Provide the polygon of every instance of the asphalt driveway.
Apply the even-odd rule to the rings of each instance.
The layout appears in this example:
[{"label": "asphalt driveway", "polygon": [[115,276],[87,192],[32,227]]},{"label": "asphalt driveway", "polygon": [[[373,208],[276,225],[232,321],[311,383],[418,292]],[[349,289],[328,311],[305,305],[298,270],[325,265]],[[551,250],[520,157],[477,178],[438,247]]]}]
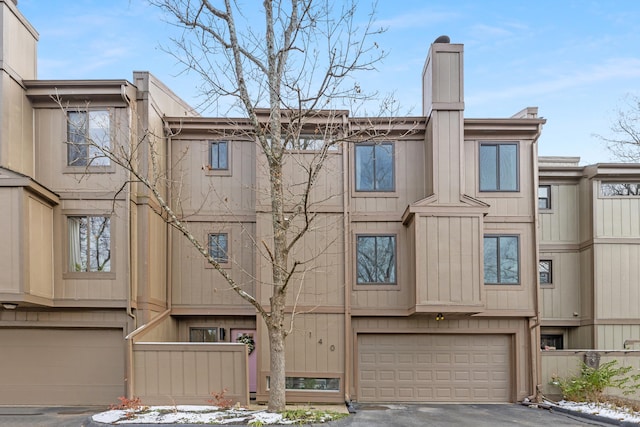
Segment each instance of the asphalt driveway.
[{"label": "asphalt driveway", "polygon": [[[493,427],[506,426],[586,426],[611,426],[604,423],[545,409],[531,408],[516,404],[415,404],[355,404],[357,413],[345,419],[318,426],[333,427],[369,427],[374,426],[397,427],[452,426]],[[106,424],[90,422],[90,415],[99,412],[105,408],[44,408],[22,407],[16,408],[0,407],[0,427],[55,426],[61,427],[98,426],[102,427]],[[185,423],[176,426],[186,427]]]},{"label": "asphalt driveway", "polygon": [[587,425],[600,426],[608,426],[612,425],[559,412],[515,404],[425,404],[389,405],[361,404],[356,406],[357,413],[346,419],[331,423],[331,427],[363,427],[376,426],[399,427],[450,426],[495,427],[500,426],[583,426]]}]

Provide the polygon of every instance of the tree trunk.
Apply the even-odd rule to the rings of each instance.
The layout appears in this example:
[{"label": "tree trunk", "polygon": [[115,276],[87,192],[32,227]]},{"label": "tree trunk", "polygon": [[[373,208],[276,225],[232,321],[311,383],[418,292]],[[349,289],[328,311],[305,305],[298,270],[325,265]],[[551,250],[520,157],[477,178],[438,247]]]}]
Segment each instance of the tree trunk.
[{"label": "tree trunk", "polygon": [[270,322],[267,326],[269,336],[270,352],[270,372],[268,410],[272,412],[280,412],[285,410],[286,406],[285,381],[286,372],[285,369],[285,335],[283,329],[283,310],[279,308],[277,303],[272,305],[273,310],[271,314]]}]

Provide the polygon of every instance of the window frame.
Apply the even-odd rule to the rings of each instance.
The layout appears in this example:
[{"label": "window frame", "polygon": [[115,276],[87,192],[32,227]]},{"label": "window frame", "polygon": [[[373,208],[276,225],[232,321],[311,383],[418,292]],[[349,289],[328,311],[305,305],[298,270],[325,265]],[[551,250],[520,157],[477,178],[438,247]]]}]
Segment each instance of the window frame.
[{"label": "window frame", "polygon": [[[116,226],[113,220],[113,216],[109,213],[99,213],[93,212],[89,213],[81,212],[69,212],[64,214],[65,256],[64,254],[65,266],[63,272],[63,279],[116,279],[116,264],[117,255],[114,251],[115,246]],[[70,218],[96,218],[94,217],[109,218],[109,271],[74,271],[70,268],[71,260],[71,251],[70,228],[69,222]]]},{"label": "window frame", "polygon": [[[70,116],[73,114],[84,114],[85,118],[83,122],[84,130],[83,139],[86,141],[86,136],[90,133],[91,113],[106,112],[109,120],[108,128],[108,150],[114,149],[114,126],[115,109],[111,107],[98,107],[70,109],[64,113],[66,126],[65,127],[65,134],[64,155],[65,161],[64,173],[115,173],[115,166],[111,160],[103,156],[91,157],[87,154],[86,158],[87,164],[70,164],[70,151],[75,144],[90,147],[86,142],[78,143],[72,143],[72,120]],[[109,164],[96,164],[91,160],[97,158],[106,158]],[[99,144],[104,147],[106,144]]]},{"label": "window frame", "polygon": [[[207,140],[207,144],[206,153],[202,153],[206,156],[206,164],[203,168],[206,176],[232,176],[232,148],[236,141],[226,139],[221,140]],[[214,168],[212,164],[212,148],[215,144],[219,144],[222,143],[226,143],[227,167],[225,168]]]},{"label": "window frame", "polygon": [[[485,142],[480,142],[478,148],[478,191],[481,193],[520,193],[520,144],[516,141],[487,141]],[[515,146],[515,189],[501,189],[500,172],[500,149],[504,146]],[[483,189],[482,182],[482,172],[483,168],[482,163],[482,151],[483,147],[496,147],[496,154],[495,175],[496,188]]]},{"label": "window frame", "polygon": [[[538,277],[539,283],[541,287],[553,287],[554,284],[553,279],[553,259],[547,258],[540,258],[538,262]],[[542,263],[546,263],[544,262],[548,263],[548,273],[549,279],[546,283],[541,280],[541,273],[540,268]]]},{"label": "window frame", "polygon": [[[285,389],[289,392],[296,392],[307,393],[311,392],[322,393],[339,393],[342,388],[342,376],[331,376],[324,374],[320,374],[317,376],[310,376],[310,374],[305,374],[298,376],[291,374],[285,377]],[[336,381],[338,387],[329,389],[303,388],[288,388],[286,384],[290,381],[293,382],[296,380],[323,380],[327,382],[332,381]],[[270,376],[266,375],[266,389],[270,391]],[[307,375],[309,376],[302,376]]]},{"label": "window frame", "polygon": [[[211,240],[212,236],[225,236],[226,242],[226,259],[223,261],[218,260],[215,256],[212,256],[220,266],[226,268],[230,267],[230,262],[231,242],[230,231],[217,231],[215,232],[211,232],[207,233],[206,237],[207,247],[207,251],[211,256]],[[215,268],[207,261],[206,260],[207,265],[211,268]]]},{"label": "window frame", "polygon": [[[392,290],[399,290],[399,282],[398,259],[399,252],[398,237],[397,233],[357,233],[355,236],[355,247],[354,278],[354,284],[357,289],[379,290],[383,289]],[[394,249],[393,270],[395,281],[393,282],[359,282],[359,263],[358,258],[359,250],[359,238],[384,238],[389,237],[393,238]]]},{"label": "window frame", "polygon": [[[395,141],[385,141],[374,143],[370,142],[354,144],[353,159],[353,195],[356,196],[374,197],[395,196],[397,191],[396,166],[396,153],[397,145]],[[372,181],[372,189],[358,189],[358,150],[367,147],[374,147],[374,162],[375,162],[375,155],[376,147],[380,146],[391,146],[391,184],[390,188],[378,189],[375,188],[377,180],[374,178]],[[372,169],[375,177],[376,168],[374,163],[374,165]]]},{"label": "window frame", "polygon": [[[550,184],[540,184],[538,187],[538,208],[539,212],[543,213],[547,213],[552,211],[553,207],[552,198],[552,189]],[[545,188],[547,193],[546,197],[540,197],[540,190]],[[540,200],[546,200],[546,207],[540,207]]]},{"label": "window frame", "polygon": [[[484,234],[483,239],[483,282],[485,286],[497,286],[501,287],[506,286],[521,286],[522,284],[521,246],[521,238],[519,234],[507,233],[492,233],[488,234]],[[501,264],[500,259],[500,248],[499,243],[501,238],[516,238],[517,262],[517,278],[516,282],[502,282],[500,279]],[[486,282],[486,252],[485,243],[488,238],[493,238],[497,239],[496,256],[496,273],[498,280],[497,282]]]}]

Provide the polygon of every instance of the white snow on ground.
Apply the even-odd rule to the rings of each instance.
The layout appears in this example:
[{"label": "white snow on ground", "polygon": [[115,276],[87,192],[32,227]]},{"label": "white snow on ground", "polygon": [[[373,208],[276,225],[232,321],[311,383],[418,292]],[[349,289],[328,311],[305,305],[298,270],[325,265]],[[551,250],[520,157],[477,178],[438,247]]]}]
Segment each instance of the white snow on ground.
[{"label": "white snow on ground", "polygon": [[640,423],[640,412],[635,412],[629,409],[620,408],[610,404],[602,403],[589,403],[583,402],[581,403],[562,400],[556,403],[546,402],[572,411],[590,414],[627,422]]},{"label": "white snow on ground", "polygon": [[294,421],[283,420],[281,415],[267,412],[263,410],[250,410],[242,408],[234,408],[226,410],[221,410],[214,406],[201,406],[180,405],[176,406],[154,406],[139,410],[127,417],[129,411],[123,410],[110,410],[92,416],[93,421],[108,424],[126,424],[137,423],[160,424],[202,423],[207,424],[218,424],[240,423],[248,424],[254,421],[265,425],[274,424],[290,424]]}]

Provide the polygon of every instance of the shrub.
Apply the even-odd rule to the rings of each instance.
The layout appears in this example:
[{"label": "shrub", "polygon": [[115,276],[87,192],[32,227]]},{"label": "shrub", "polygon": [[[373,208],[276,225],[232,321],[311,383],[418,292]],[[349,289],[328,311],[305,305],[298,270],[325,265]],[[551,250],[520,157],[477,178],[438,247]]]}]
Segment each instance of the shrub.
[{"label": "shrub", "polygon": [[207,402],[212,404],[217,407],[224,410],[231,408],[233,404],[233,400],[231,399],[225,398],[225,395],[228,390],[226,388],[219,392],[211,392],[212,399],[207,400]]},{"label": "shrub", "polygon": [[612,361],[601,364],[599,368],[591,368],[582,362],[580,373],[577,375],[565,378],[561,378],[553,377],[552,384],[560,388],[565,399],[580,402],[586,401],[595,402],[603,402],[605,388],[614,388],[622,391],[625,396],[631,394],[640,389],[640,374],[628,375],[633,368],[629,366],[617,366],[617,360]]},{"label": "shrub", "polygon": [[110,410],[125,410],[127,419],[131,419],[135,416],[136,412],[144,411],[148,409],[148,407],[142,405],[141,400],[139,397],[128,398],[124,396],[121,396],[117,399],[121,402],[118,404],[108,406]]}]

